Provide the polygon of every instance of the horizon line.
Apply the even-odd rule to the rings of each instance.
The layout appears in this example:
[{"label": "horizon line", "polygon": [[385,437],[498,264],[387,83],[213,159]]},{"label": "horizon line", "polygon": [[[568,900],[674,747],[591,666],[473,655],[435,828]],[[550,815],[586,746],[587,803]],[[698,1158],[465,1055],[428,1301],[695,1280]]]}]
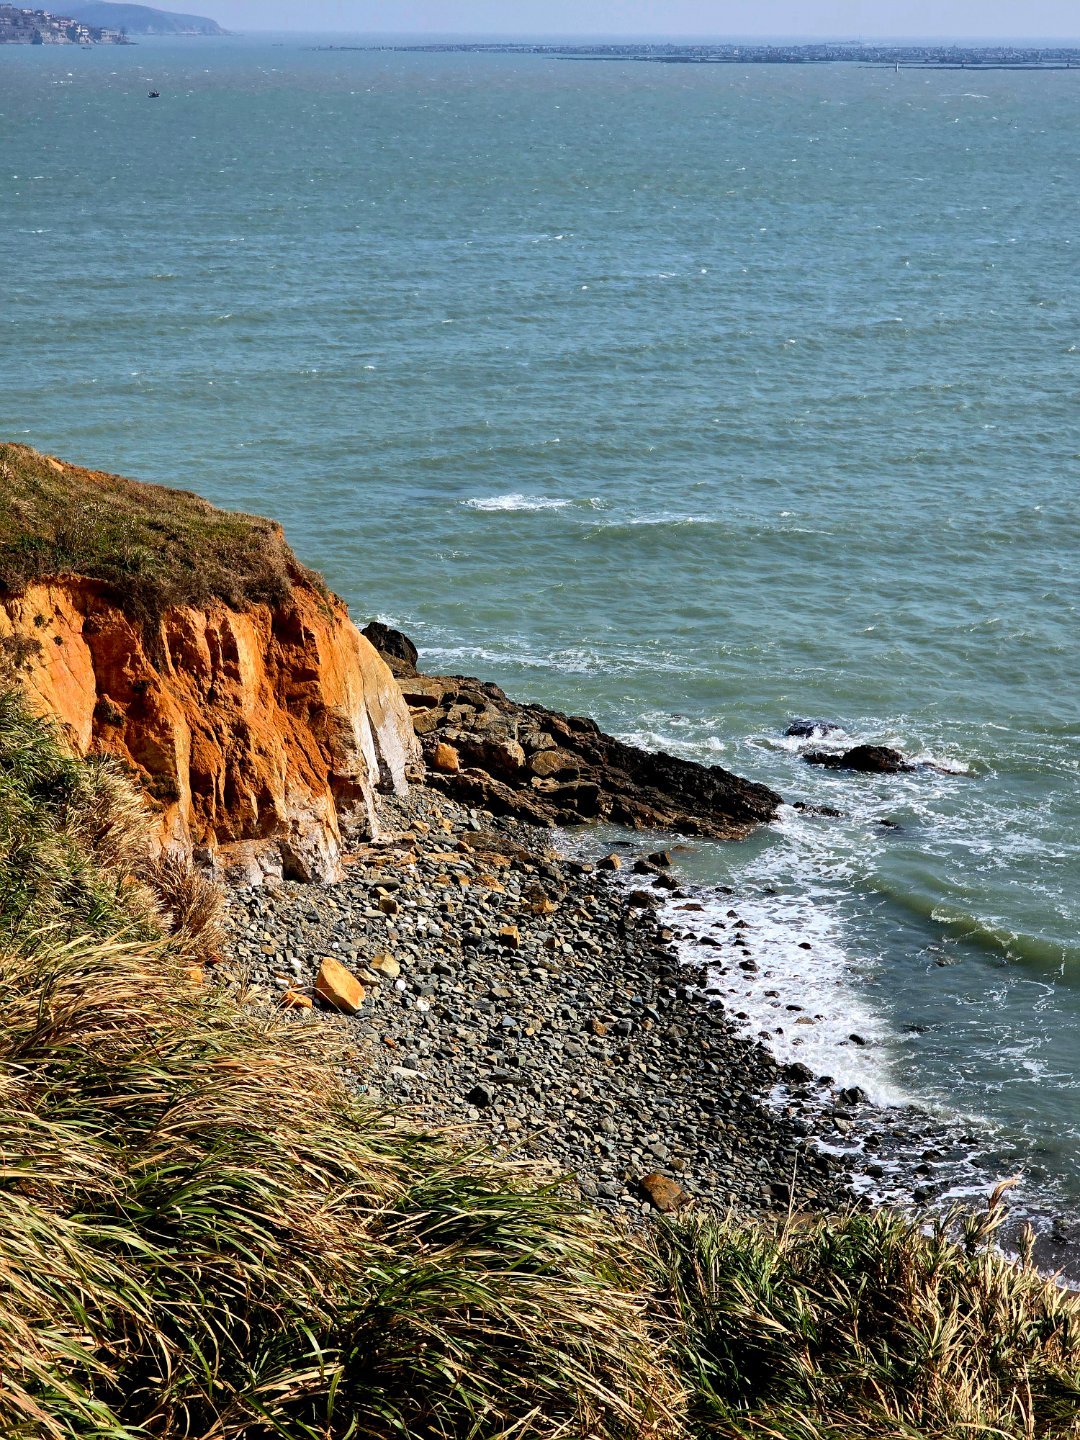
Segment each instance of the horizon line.
[{"label": "horizon line", "polygon": [[327,34],[365,36],[377,39],[397,39],[505,43],[549,43],[595,41],[622,43],[784,44],[795,45],[830,43],[851,45],[904,44],[940,45],[945,44],[985,45],[1002,44],[1027,45],[1080,43],[1080,35],[999,35],[977,36],[953,34],[941,35],[862,35],[854,38],[849,34],[710,34],[671,32],[618,33],[606,32],[429,31],[353,29],[321,26],[316,28],[280,26],[247,26],[231,31],[233,35],[256,34]]}]

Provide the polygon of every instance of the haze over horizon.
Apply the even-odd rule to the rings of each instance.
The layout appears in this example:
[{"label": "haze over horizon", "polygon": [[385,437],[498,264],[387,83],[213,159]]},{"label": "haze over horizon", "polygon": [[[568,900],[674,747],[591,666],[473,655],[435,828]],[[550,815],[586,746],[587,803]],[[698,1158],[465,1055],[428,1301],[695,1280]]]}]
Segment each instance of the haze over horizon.
[{"label": "haze over horizon", "polygon": [[911,40],[915,41],[1076,39],[1080,33],[1074,0],[1033,0],[1023,8],[1022,28],[1018,27],[1016,0],[866,0],[822,0],[809,4],[794,0],[744,0],[720,6],[707,0],[519,0],[512,8],[495,0],[309,0],[302,7],[293,0],[218,0],[170,5],[160,7],[199,11],[238,31],[272,30],[327,31],[396,35],[541,36],[578,36],[631,38]]}]

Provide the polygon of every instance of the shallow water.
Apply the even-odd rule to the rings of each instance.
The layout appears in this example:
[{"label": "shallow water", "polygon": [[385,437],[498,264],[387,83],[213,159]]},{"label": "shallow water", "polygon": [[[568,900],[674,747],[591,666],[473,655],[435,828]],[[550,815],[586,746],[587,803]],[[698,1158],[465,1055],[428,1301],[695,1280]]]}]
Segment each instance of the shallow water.
[{"label": "shallow water", "polygon": [[[1076,486],[1080,449],[1075,248],[1080,75],[570,64],[546,58],[320,53],[290,41],[155,42],[124,50],[0,50],[0,212],[6,265],[0,316],[0,431],[76,460],[192,488],[224,504],[273,514],[361,617],[378,613],[413,633],[428,665],[481,673],[516,693],[594,716],[623,736],[730,766],[800,799],[843,809],[840,822],[795,813],[743,846],[702,846],[684,862],[696,880],[735,886],[771,972],[820,1019],[771,1040],[884,1099],[914,1097],[988,1126],[999,1167],[1021,1166],[1063,1206],[1080,1200],[1080,846]],[[948,767],[881,780],[812,770],[782,733],[793,716],[820,718]],[[774,1032],[778,1017],[765,996],[747,989],[748,1024]]]}]

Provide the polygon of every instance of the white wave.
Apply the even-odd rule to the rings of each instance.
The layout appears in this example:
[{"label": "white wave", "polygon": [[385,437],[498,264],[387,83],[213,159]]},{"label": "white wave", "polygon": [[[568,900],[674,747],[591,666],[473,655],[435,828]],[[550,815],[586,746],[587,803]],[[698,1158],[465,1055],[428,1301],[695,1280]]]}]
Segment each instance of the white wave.
[{"label": "white wave", "polygon": [[971,775],[974,771],[969,764],[954,757],[938,755],[930,751],[922,751],[911,756],[912,763],[929,766],[934,769],[948,774],[963,775]]},{"label": "white wave", "polygon": [[[704,908],[684,910],[687,900],[673,900],[663,910],[665,924],[689,937],[678,940],[681,959],[708,964],[707,994],[723,1003],[726,1013],[784,1063],[802,1062],[817,1076],[829,1075],[837,1086],[860,1086],[876,1104],[895,1105],[910,1099],[890,1075],[889,1052],[891,1034],[884,1020],[872,1011],[860,995],[839,923],[824,897],[807,891],[758,897],[700,896],[690,903]],[[750,961],[757,969],[741,968]]]},{"label": "white wave", "polygon": [[487,497],[474,497],[461,502],[464,507],[483,512],[525,512],[563,509],[572,506],[574,502],[570,500],[539,496],[530,496],[519,493],[512,493]]},{"label": "white wave", "polygon": [[718,522],[718,516],[699,514],[681,514],[677,512],[662,512],[651,514],[614,514],[607,523],[610,528],[668,526],[676,527],[684,526],[710,525]]}]

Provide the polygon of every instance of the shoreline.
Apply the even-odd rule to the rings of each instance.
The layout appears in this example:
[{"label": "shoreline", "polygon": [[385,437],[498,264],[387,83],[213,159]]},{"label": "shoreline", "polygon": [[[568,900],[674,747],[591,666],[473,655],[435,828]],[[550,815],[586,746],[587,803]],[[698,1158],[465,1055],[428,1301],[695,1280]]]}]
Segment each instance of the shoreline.
[{"label": "shoreline", "polygon": [[[968,1163],[979,1138],[969,1128],[913,1104],[875,1105],[858,1087],[832,1083],[805,1066],[780,1060],[730,1012],[715,983],[721,945],[697,946],[673,918],[684,905],[690,918],[709,896],[704,887],[687,885],[657,856],[655,832],[608,844],[588,827],[546,829],[470,807],[420,784],[404,799],[382,799],[383,839],[356,843],[346,858],[346,880],[315,895],[308,884],[280,881],[228,889],[229,965],[265,999],[300,996],[297,1023],[332,1023],[341,1033],[343,1067],[351,1083],[368,1096],[411,1111],[425,1124],[467,1130],[498,1153],[549,1165],[591,1203],[631,1218],[690,1204],[750,1216],[789,1212],[831,1213],[877,1205],[931,1218],[958,1164]],[[337,959],[359,978],[367,994],[355,1017],[306,1008],[323,955]],[[1078,1279],[1076,1247],[1043,1226],[1035,1250],[1040,1268]],[[731,896],[732,933],[723,942],[732,961],[750,953],[739,929],[739,897]],[[974,1171],[973,1197],[1009,1176]],[[1027,1218],[1020,1211],[1002,1236],[1010,1248]]]},{"label": "shoreline", "polygon": [[[404,798],[381,797],[382,839],[354,842],[345,858],[346,879],[315,894],[309,884],[271,879],[256,887],[227,886],[228,967],[271,1004],[298,995],[297,1022],[338,1026],[345,1074],[364,1095],[410,1111],[424,1124],[466,1130],[504,1156],[548,1165],[591,1203],[633,1219],[659,1209],[703,1206],[744,1216],[884,1207],[931,1220],[949,1208],[950,1189],[961,1169],[968,1179],[961,1207],[974,1205],[1010,1175],[980,1168],[975,1157],[984,1140],[969,1126],[912,1103],[882,1104],[801,1064],[780,1060],[730,1009],[715,980],[723,959],[752,966],[735,895],[730,895],[731,932],[719,943],[684,927],[718,897],[645,858],[657,852],[655,831],[608,843],[588,826],[544,828],[468,806],[424,783]],[[1052,1218],[1018,1209],[1001,1234],[1007,1250],[1019,1245],[1023,1225],[1037,1219],[1035,1257],[1042,1270],[1080,1283],[1080,1260],[1073,1235],[1058,1232]],[[336,958],[360,980],[367,994],[355,1017],[309,1001],[322,957]],[[692,837],[669,835],[671,846],[693,844]],[[656,1192],[656,1176],[675,1188]]]}]

